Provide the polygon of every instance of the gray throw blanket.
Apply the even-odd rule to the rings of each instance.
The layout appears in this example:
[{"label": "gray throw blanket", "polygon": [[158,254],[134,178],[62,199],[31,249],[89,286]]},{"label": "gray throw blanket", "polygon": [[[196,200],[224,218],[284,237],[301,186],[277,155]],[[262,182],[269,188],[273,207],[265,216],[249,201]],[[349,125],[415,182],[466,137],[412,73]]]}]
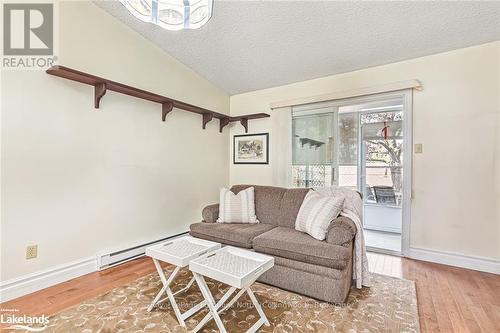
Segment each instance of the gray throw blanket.
[{"label": "gray throw blanket", "polygon": [[369,270],[364,238],[362,217],[363,219],[363,203],[358,192],[350,189],[337,186],[325,187],[315,188],[314,190],[323,195],[328,196],[341,196],[345,197],[344,206],[340,214],[340,215],[351,219],[356,226],[357,230],[354,241],[353,272],[353,279],[355,280],[356,286],[359,290],[363,286],[371,287],[371,279]]}]

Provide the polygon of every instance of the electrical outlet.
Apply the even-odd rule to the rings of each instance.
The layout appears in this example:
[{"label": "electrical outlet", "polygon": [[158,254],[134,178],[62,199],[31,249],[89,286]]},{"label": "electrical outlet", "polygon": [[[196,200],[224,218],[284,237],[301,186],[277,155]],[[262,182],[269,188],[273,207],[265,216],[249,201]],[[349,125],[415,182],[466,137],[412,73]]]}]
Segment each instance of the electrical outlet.
[{"label": "electrical outlet", "polygon": [[26,250],[26,259],[33,259],[37,257],[37,245],[29,245]]},{"label": "electrical outlet", "polygon": [[420,154],[423,153],[423,145],[421,144],[415,144],[415,152],[416,154]]}]

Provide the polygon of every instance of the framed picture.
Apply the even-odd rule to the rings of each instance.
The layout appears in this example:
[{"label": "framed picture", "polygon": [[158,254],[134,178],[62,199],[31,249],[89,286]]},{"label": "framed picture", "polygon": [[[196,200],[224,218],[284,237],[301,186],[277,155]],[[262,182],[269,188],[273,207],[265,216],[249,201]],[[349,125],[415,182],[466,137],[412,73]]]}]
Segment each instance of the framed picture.
[{"label": "framed picture", "polygon": [[269,133],[260,133],[258,134],[235,135],[233,138],[233,164],[269,164]]}]

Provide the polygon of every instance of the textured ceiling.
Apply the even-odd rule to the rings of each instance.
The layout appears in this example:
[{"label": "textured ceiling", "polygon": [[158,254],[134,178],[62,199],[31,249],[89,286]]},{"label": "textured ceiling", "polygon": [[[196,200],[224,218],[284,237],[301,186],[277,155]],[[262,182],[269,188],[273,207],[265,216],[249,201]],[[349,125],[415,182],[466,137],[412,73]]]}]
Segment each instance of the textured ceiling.
[{"label": "textured ceiling", "polygon": [[500,2],[361,2],[303,1],[215,1],[213,18],[202,29],[174,32],[164,30],[151,24],[141,22],[130,14],[118,1],[100,1],[96,4],[162,48],[167,52],[230,94],[234,94],[286,84],[398,61],[484,43],[500,39]]}]

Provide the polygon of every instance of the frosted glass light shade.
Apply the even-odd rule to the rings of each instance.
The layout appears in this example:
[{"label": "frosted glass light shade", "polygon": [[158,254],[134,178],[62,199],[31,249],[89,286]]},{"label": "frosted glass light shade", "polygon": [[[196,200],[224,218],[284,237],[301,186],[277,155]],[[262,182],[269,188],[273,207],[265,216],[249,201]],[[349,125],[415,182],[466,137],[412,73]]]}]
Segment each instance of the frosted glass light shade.
[{"label": "frosted glass light shade", "polygon": [[156,24],[165,29],[170,30],[195,29],[199,28],[209,21],[212,15],[213,0],[119,0],[134,16],[143,21]]}]

